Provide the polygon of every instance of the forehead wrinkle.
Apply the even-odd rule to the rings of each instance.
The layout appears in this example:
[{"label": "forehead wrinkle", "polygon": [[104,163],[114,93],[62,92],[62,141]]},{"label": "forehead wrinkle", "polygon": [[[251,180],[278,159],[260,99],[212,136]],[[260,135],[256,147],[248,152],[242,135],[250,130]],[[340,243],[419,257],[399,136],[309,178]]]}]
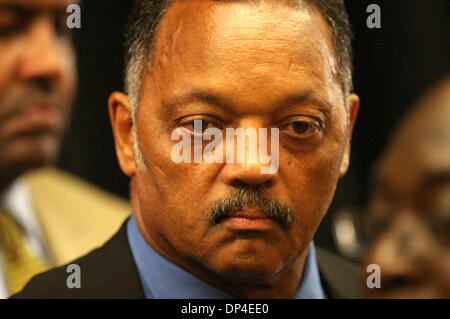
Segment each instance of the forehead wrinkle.
[{"label": "forehead wrinkle", "polygon": [[[271,12],[262,11],[268,6],[265,1],[256,3],[246,2],[239,3],[237,2],[227,3],[207,1],[175,1],[164,16],[159,27],[155,43],[155,47],[164,48],[162,52],[167,57],[174,53],[185,53],[190,51],[201,52],[206,51],[221,52],[228,48],[223,43],[232,44],[228,49],[233,50],[239,47],[256,51],[278,52],[286,47],[281,44],[293,44],[300,50],[306,43],[298,43],[300,39],[279,38],[279,32],[284,30],[294,34],[298,31],[305,33],[305,28],[320,28],[311,22],[310,8],[306,6],[307,10],[289,6],[289,3],[272,3],[270,0],[271,6],[290,12],[289,19],[283,20],[281,25],[271,21],[267,22],[260,18],[266,15],[271,17]],[[241,44],[245,41],[273,41],[270,46],[266,44],[259,48]],[[329,44],[325,43],[316,43],[308,48],[309,52],[315,50],[315,56],[323,52],[324,48],[316,50],[315,45],[325,47]],[[199,38],[189,43],[182,38],[183,30],[185,35],[189,33],[194,34]],[[319,11],[315,18],[321,19],[327,33],[327,37],[331,39],[331,35],[328,29],[327,24]],[[244,12],[235,10],[235,5],[243,8],[255,6],[266,6],[257,10],[250,8]],[[210,10],[194,10],[193,5],[208,6]],[[189,11],[189,21],[185,21],[186,15],[185,11]],[[249,33],[255,33],[254,37],[249,37]],[[214,45],[221,44],[220,48]],[[228,37],[228,42],[224,40]]]},{"label": "forehead wrinkle", "polygon": [[[339,81],[338,70],[331,33],[328,24],[322,14],[316,7],[308,5],[302,2],[301,6],[292,6],[289,1],[283,3],[268,1],[257,2],[257,3],[245,2],[239,3],[246,11],[236,13],[236,11],[225,7],[220,14],[225,15],[228,13],[227,17],[223,19],[223,23],[215,23],[213,31],[220,36],[231,34],[230,41],[226,42],[232,44],[230,49],[245,47],[250,50],[258,51],[257,45],[261,51],[265,51],[269,53],[282,51],[286,49],[285,44],[291,45],[296,50],[285,50],[294,57],[296,52],[300,52],[304,55],[314,57],[316,61],[319,56],[324,58],[323,63],[329,67],[334,81]],[[280,22],[279,20],[271,21],[271,12],[272,8],[287,11],[286,18]],[[314,39],[308,35],[314,32],[318,32],[326,36],[319,39]],[[288,31],[284,34],[292,34],[291,38],[279,38],[279,32]],[[259,9],[255,10],[252,6],[259,5]],[[257,42],[271,42],[270,46],[265,43],[259,43]],[[236,26],[245,26],[242,28],[236,28]],[[268,19],[262,19],[265,15]],[[305,35],[301,38],[297,36]]]},{"label": "forehead wrinkle", "polygon": [[[256,22],[250,26],[244,22],[245,28],[239,29],[233,24],[231,19],[224,19],[226,23],[215,26],[218,29],[211,31],[227,37],[227,30],[232,30],[229,37],[229,41],[220,42],[221,48],[214,48],[210,50],[220,59],[227,56],[228,52],[234,52],[239,51],[241,56],[254,57],[250,70],[254,71],[265,65],[279,64],[282,71],[286,70],[290,73],[297,73],[301,76],[306,73],[312,76],[310,80],[327,89],[328,98],[329,102],[334,98],[344,99],[336,95],[342,92],[335,93],[334,87],[340,88],[340,82],[330,32],[327,24],[320,12],[316,11],[314,17],[311,12],[292,7],[285,10],[296,10],[291,22],[288,18],[281,23],[271,22],[265,22],[261,27],[261,16],[256,14]],[[295,35],[281,38],[278,31],[289,30],[290,34]],[[327,35],[318,39],[308,35],[314,32]],[[313,23],[312,19],[319,19],[320,24]],[[274,54],[280,58],[274,60]],[[300,19],[295,15],[300,14]]]},{"label": "forehead wrinkle", "polygon": [[[192,75],[204,82],[211,72],[215,74],[222,73],[221,77],[210,79],[206,83],[220,84],[221,79],[237,77],[249,81],[250,85],[256,89],[265,84],[267,80],[286,81],[293,81],[298,74],[298,78],[305,86],[305,80],[319,90],[326,100],[332,101],[336,95],[335,86],[340,93],[338,79],[331,74],[327,59],[330,54],[329,45],[323,38],[315,39],[306,35],[302,38],[289,36],[281,37],[277,32],[263,29],[257,26],[249,26],[258,36],[249,36],[246,24],[239,30],[240,25],[228,25],[236,32],[224,33],[224,27],[230,22],[224,11],[233,12],[232,8],[226,7],[219,3],[208,4],[212,9],[201,12],[203,10],[189,10],[189,20],[187,20],[185,11],[190,9],[187,3],[175,2],[170,8],[161,22],[155,42],[153,70],[157,67],[159,69],[156,81],[170,86],[171,77],[182,77]],[[274,77],[270,79],[266,67],[272,67],[276,64],[287,77]],[[230,55],[241,57],[230,65]],[[289,12],[297,14],[300,9],[286,8]],[[302,28],[310,28],[311,23],[304,22]],[[296,26],[303,35],[309,32]],[[164,72],[165,67],[169,67],[175,72]],[[195,34],[196,38],[193,42],[189,34]],[[261,24],[261,14],[257,13],[257,16]],[[220,14],[219,19],[214,19],[216,13]],[[324,20],[320,14],[315,17]],[[241,3],[242,8],[249,3]],[[328,37],[332,36],[327,28]],[[199,1],[189,1],[190,4],[194,3]],[[223,67],[227,71],[221,73]],[[326,21],[321,21],[327,27]],[[159,86],[158,82],[153,85]],[[206,5],[206,1],[201,4]]]},{"label": "forehead wrinkle", "polygon": [[[206,1],[192,0],[194,1],[174,1],[169,7],[167,11],[164,15],[156,31],[152,55],[156,59],[161,59],[161,54],[163,57],[163,62],[167,63],[169,57],[186,54],[196,48],[194,47],[187,47],[190,43],[184,39],[190,34],[194,34],[198,37],[203,34],[203,27],[207,21],[205,14],[200,10],[190,10],[190,8],[196,4],[210,2]],[[202,44],[207,40],[203,37],[199,39],[198,38],[195,44],[200,47],[196,51],[201,51],[203,48]],[[185,20],[187,16],[189,16],[189,20]],[[186,11],[190,13],[187,15]]]}]

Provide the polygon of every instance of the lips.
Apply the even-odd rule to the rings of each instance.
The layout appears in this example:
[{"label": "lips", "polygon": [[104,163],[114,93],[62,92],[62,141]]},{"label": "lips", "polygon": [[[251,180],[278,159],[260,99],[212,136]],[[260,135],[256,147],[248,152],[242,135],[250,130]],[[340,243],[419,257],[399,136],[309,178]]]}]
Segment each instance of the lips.
[{"label": "lips", "polygon": [[243,218],[252,220],[261,219],[272,219],[271,214],[265,212],[261,210],[251,209],[245,209],[247,210],[243,210],[230,214],[228,218]]},{"label": "lips", "polygon": [[62,133],[64,126],[64,122],[63,115],[60,109],[54,106],[47,104],[37,103],[35,104],[31,104],[19,112],[4,119],[4,122],[2,123],[1,138],[5,139],[26,137],[53,136],[58,136]]},{"label": "lips", "polygon": [[31,121],[35,122],[49,125],[49,126],[57,124],[61,117],[61,112],[56,107],[52,107],[48,105],[36,104],[31,106],[27,109],[27,113]]},{"label": "lips", "polygon": [[224,225],[235,231],[268,231],[274,228],[277,224],[270,214],[260,210],[242,210],[231,214],[223,221]]}]

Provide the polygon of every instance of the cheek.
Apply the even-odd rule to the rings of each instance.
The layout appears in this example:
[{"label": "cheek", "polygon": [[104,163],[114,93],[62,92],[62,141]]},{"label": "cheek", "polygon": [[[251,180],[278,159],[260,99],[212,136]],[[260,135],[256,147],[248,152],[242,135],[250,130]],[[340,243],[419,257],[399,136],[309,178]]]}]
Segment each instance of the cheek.
[{"label": "cheek", "polygon": [[207,213],[208,207],[208,196],[211,190],[213,177],[212,171],[216,171],[217,165],[208,165],[184,163],[176,163],[172,160],[171,153],[176,141],[171,141],[169,131],[166,125],[156,121],[140,121],[139,126],[139,140],[146,167],[137,173],[142,179],[142,185],[146,191],[139,197],[146,202],[148,207],[145,211],[156,213],[158,215],[150,217],[160,222],[162,226],[168,230],[168,238],[172,237],[170,233],[184,236],[199,237],[205,231],[209,222]]},{"label": "cheek", "polygon": [[302,152],[295,153],[286,151],[280,154],[280,174],[282,174],[282,180],[286,179],[288,184],[287,186],[290,191],[294,193],[293,198],[300,194],[314,194],[318,196],[326,195],[335,188],[338,179],[340,164],[342,160],[345,149],[344,142],[337,143],[333,141],[331,142],[325,142],[313,149]]},{"label": "cheek", "polygon": [[1,63],[0,74],[0,99],[3,92],[2,91],[6,89],[10,83],[14,80],[14,73],[15,69],[14,69],[17,65],[20,50],[20,46],[16,44],[12,43],[5,43],[5,41],[0,40],[0,59]]},{"label": "cheek", "polygon": [[195,256],[202,259],[203,254],[210,251],[216,242],[221,242],[220,238],[212,237],[208,231],[210,226],[208,192],[212,186],[206,183],[204,177],[194,178],[196,174],[192,172],[193,164],[182,165],[169,162],[164,170],[159,167],[149,168],[143,176],[140,187],[141,191],[140,198],[142,210],[146,215],[142,217],[151,233],[158,232],[153,238],[161,238],[175,248],[180,255]]},{"label": "cheek", "polygon": [[299,237],[307,234],[312,238],[323,217],[326,213],[331,203],[336,187],[338,179],[340,163],[343,155],[343,147],[339,147],[335,144],[331,144],[327,147],[319,147],[307,154],[285,154],[282,158],[280,153],[280,177],[284,190],[288,193],[289,199],[297,215],[296,217],[298,233]]},{"label": "cheek", "polygon": [[76,61],[76,55],[74,50],[71,44],[67,43],[61,46],[60,51],[61,56],[62,78],[60,89],[64,96],[70,104],[73,101],[77,87],[78,76],[77,72]]}]

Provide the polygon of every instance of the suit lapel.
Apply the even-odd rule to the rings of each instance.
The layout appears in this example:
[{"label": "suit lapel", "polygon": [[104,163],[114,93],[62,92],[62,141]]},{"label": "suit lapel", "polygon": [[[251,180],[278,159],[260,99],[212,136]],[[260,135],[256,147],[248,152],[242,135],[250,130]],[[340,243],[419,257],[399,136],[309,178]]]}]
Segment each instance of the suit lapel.
[{"label": "suit lapel", "polygon": [[80,267],[90,270],[85,276],[83,280],[88,291],[92,291],[92,297],[97,298],[101,295],[101,298],[113,298],[140,299],[145,298],[141,282],[128,241],[127,230],[127,221],[125,221],[118,232],[103,246],[92,253],[81,259]]},{"label": "suit lapel", "polygon": [[[99,282],[98,278],[101,278],[102,291],[100,295],[104,295],[106,290],[112,293],[108,298],[145,298],[142,287],[141,282],[128,241],[126,226],[126,221],[117,234],[101,248],[97,250],[98,252],[96,258],[90,258],[89,262],[86,266],[92,267],[105,270],[104,274],[93,274],[97,279],[96,286]],[[323,287],[328,297],[335,299],[348,299],[361,298],[361,294],[362,283],[358,267],[342,258],[316,246],[317,259]],[[94,277],[88,281],[96,282]]]},{"label": "suit lapel", "polygon": [[55,265],[61,265],[87,253],[93,249],[101,245],[116,232],[131,210],[128,206],[113,197],[99,191],[93,187],[55,169],[43,169],[25,175],[25,181],[30,193],[33,208],[38,219],[50,254]]},{"label": "suit lapel", "polygon": [[317,260],[322,283],[324,287],[325,292],[329,298],[336,299],[350,299],[361,298],[362,294],[361,290],[362,286],[361,283],[362,283],[358,267],[353,264],[334,254],[318,247],[316,249]]}]

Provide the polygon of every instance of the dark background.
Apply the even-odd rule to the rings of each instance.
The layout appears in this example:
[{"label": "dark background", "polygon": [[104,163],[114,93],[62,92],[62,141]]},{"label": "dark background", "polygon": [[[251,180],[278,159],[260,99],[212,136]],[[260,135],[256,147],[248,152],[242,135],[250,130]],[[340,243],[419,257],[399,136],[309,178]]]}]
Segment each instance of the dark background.
[{"label": "dark background", "polygon": [[[354,76],[355,92],[360,95],[361,105],[353,139],[351,164],[348,174],[340,181],[334,202],[317,235],[316,242],[334,250],[330,229],[331,216],[339,207],[363,205],[366,200],[370,168],[387,142],[394,128],[410,105],[417,99],[424,90],[444,76],[449,70],[449,0],[393,0],[375,1],[350,0],[346,2],[354,32],[355,72]],[[79,92],[73,114],[72,123],[63,146],[59,166],[105,189],[128,198],[128,179],[120,170],[116,158],[107,109],[108,95],[115,90],[123,90],[123,28],[132,0],[96,0],[82,2],[82,27],[74,32],[75,44],[78,55],[79,77]],[[381,6],[382,29],[369,29],[365,23],[369,14],[365,10],[371,2]]]}]

